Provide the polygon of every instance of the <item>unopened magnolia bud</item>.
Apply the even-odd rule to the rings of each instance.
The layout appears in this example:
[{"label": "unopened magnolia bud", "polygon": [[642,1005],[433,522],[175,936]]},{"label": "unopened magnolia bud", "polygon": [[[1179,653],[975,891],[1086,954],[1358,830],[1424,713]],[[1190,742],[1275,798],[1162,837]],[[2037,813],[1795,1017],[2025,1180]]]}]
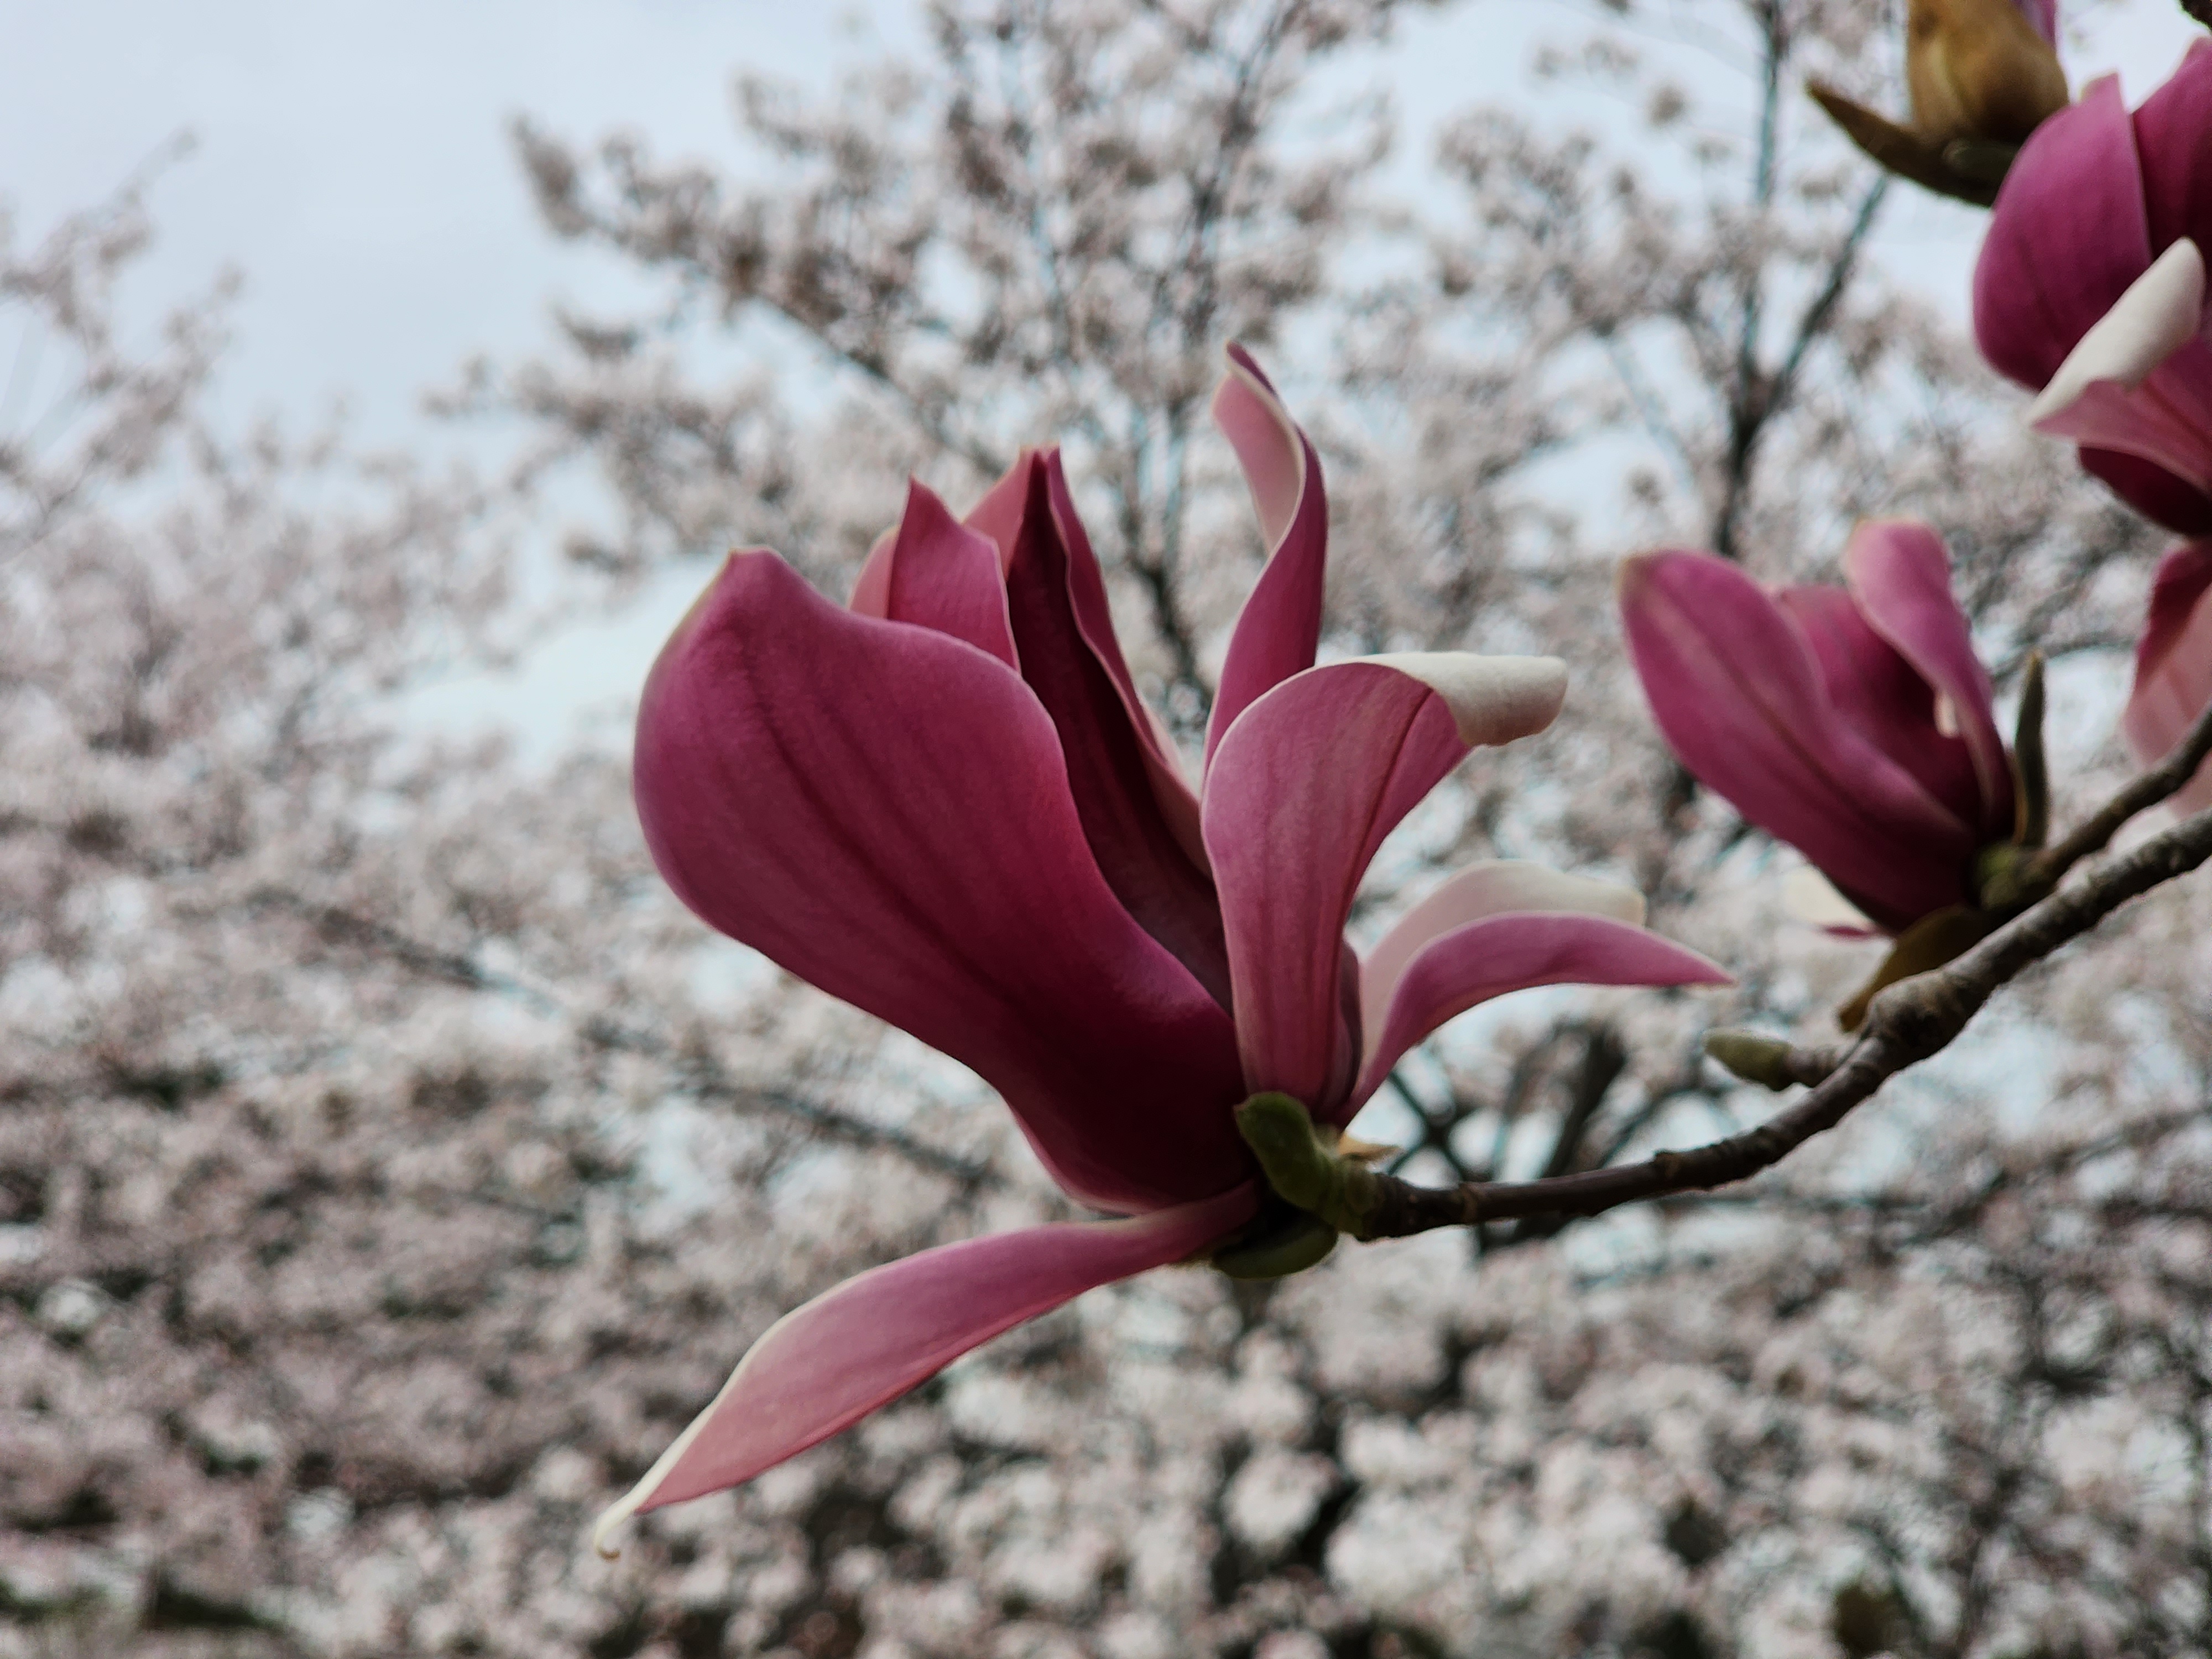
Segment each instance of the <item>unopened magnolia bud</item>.
[{"label": "unopened magnolia bud", "polygon": [[1779,1092],[1798,1081],[1790,1065],[1793,1045],[1784,1039],[1741,1029],[1722,1029],[1706,1032],[1703,1046],[1707,1055],[1739,1079]]},{"label": "unopened magnolia bud", "polygon": [[2039,124],[2069,102],[2065,78],[2054,51],[2015,0],[1912,0],[1908,21],[1906,65],[1911,118],[1903,125],[1815,81],[1809,90],[1855,144],[1886,170],[1937,193],[1984,207],[1990,204],[2021,144]]},{"label": "unopened magnolia bud", "polygon": [[1995,144],[2018,148],[2043,120],[2067,105],[2066,79],[2054,52],[2014,0],[1912,0],[1908,20],[1906,68],[1914,131],[1932,144]]}]

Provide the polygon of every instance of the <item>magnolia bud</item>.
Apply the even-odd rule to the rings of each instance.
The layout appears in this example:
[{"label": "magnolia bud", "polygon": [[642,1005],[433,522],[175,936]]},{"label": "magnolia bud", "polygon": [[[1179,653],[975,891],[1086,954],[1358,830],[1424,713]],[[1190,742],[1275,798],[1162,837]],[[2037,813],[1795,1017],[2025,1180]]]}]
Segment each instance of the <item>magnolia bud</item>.
[{"label": "magnolia bud", "polygon": [[2015,0],[1912,0],[1908,20],[1906,66],[1911,120],[1903,126],[1815,81],[1809,91],[1856,144],[1885,169],[1943,196],[1989,206],[2020,147],[2037,125],[2068,104],[2067,82],[2052,46]]},{"label": "magnolia bud", "polygon": [[1937,144],[1976,140],[2017,148],[2040,122],[2066,105],[2069,94],[2063,70],[2051,46],[2037,32],[2014,0],[1912,0],[1908,21],[1906,69],[1913,127],[1918,137]]}]

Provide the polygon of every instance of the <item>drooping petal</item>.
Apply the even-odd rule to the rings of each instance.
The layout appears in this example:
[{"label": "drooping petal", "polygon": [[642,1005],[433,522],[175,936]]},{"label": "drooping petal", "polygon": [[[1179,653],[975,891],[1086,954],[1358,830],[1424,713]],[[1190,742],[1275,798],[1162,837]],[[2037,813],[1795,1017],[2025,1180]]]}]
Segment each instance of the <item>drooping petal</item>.
[{"label": "drooping petal", "polygon": [[1838,715],[1877,750],[1900,766],[1963,824],[1980,824],[1984,812],[1982,786],[1966,742],[1938,727],[1936,689],[1870,624],[1848,590],[1831,585],[1809,585],[1778,589],[1771,597],[1804,638],[1820,667],[1821,681]]},{"label": "drooping petal", "polygon": [[1806,854],[1863,909],[1891,931],[1959,899],[1977,836],[1912,777],[1844,722],[1825,690],[1810,647],[1774,601],[1741,570],[1709,554],[1671,551],[1632,558],[1622,568],[1620,600],[1632,655],[1661,732],[1686,766],[1754,823]]},{"label": "drooping petal", "polygon": [[1662,986],[1729,983],[1726,972],[1698,953],[1626,921],[1601,915],[1552,913],[1500,915],[1469,923],[1433,939],[1408,962],[1401,973],[1350,1100],[1354,1108],[1372,1094],[1405,1052],[1451,1018],[1478,1004],[1518,989],[1561,983]]},{"label": "drooping petal", "polygon": [[634,787],[648,845],[670,887],[701,917],[826,991],[902,1028],[974,1068],[1005,1096],[1055,1181],[1105,1210],[1146,1210],[1224,1188],[1248,1166],[1228,1111],[1242,1097],[1232,1028],[1218,1004],[1125,910],[1099,874],[1068,793],[1066,769],[1050,718],[1011,670],[963,642],[931,630],[855,616],[823,599],[773,554],[737,554],[668,643],[648,679],[640,709]]},{"label": "drooping petal", "polygon": [[1414,957],[1441,935],[1490,916],[1509,913],[1571,912],[1608,916],[1632,925],[1641,924],[1644,910],[1643,896],[1632,890],[1522,860],[1480,860],[1455,872],[1407,912],[1363,958],[1359,987],[1365,1049],[1374,1049],[1399,978]]},{"label": "drooping petal", "polygon": [[1013,668],[1017,664],[999,557],[993,540],[957,521],[934,493],[910,480],[907,506],[898,527],[871,552],[849,606],[854,612],[930,628],[970,643]]},{"label": "drooping petal", "polygon": [[1273,686],[1313,665],[1322,623],[1328,514],[1319,458],[1253,360],[1241,347],[1229,347],[1231,369],[1214,397],[1212,412],[1239,457],[1270,551],[1268,561],[1236,623],[1211,715],[1207,742],[1208,757],[1237,715]]},{"label": "drooping petal", "polygon": [[738,1485],[838,1432],[931,1377],[962,1353],[1093,1288],[1189,1257],[1227,1235],[1257,1212],[1258,1195],[1249,1182],[1219,1196],[1123,1221],[1056,1224],[940,1246],[868,1271],[828,1291],[775,1322],[749,1349],[724,1387],[630,1492],[601,1516],[592,1528],[596,1545],[630,1516]]},{"label": "drooping petal", "polygon": [[2147,267],[2153,257],[2135,136],[2115,76],[2092,82],[2076,103],[2046,119],[2031,136],[2007,173],[1974,273],[1974,326],[1983,355],[1998,371],[2033,389],[2045,385],[2075,344]]},{"label": "drooping petal", "polygon": [[1065,522],[1053,511],[1051,471],[1042,455],[1031,465],[1027,500],[1007,563],[1006,580],[1013,635],[1024,678],[1050,716],[1060,739],[1074,804],[1099,871],[1131,916],[1181,961],[1225,1010],[1231,980],[1218,905],[1206,872],[1190,858],[1161,808],[1147,755],[1149,732],[1117,687],[1107,662],[1092,648],[1074,597],[1085,560],[1064,538]]},{"label": "drooping petal", "polygon": [[[2122,720],[2122,732],[2137,760],[2147,766],[2157,763],[2179,742],[2212,699],[2212,543],[2191,543],[2172,550],[2162,559],[2154,585],[2145,629],[2138,644],[2133,688]],[[2212,804],[2212,769],[2202,769],[2172,804],[2176,811],[2191,812]]]},{"label": "drooping petal", "polygon": [[2173,76],[2150,94],[2133,117],[2152,251],[2158,252],[2180,238],[2195,240],[2201,248],[2212,246],[2212,146],[2206,136],[2212,133],[2212,41],[2195,40]]},{"label": "drooping petal", "polygon": [[2004,741],[1996,722],[1990,678],[1974,649],[1969,623],[1952,592],[1948,557],[1941,538],[1926,524],[1893,519],[1861,523],[1848,541],[1843,561],[1851,593],[1871,625],[1948,703],[1972,764],[1981,794],[1978,826],[1985,835],[2010,830],[2013,817],[2013,784]]},{"label": "drooping petal", "polygon": [[1249,1091],[1286,1091],[1322,1119],[1341,1104],[1358,1062],[1357,979],[1342,932],[1359,878],[1386,835],[1476,744],[1501,744],[1545,728],[1556,715],[1565,694],[1565,666],[1554,659],[1474,656],[1463,653],[1403,653],[1328,665],[1293,676],[1251,704],[1223,738],[1208,770],[1203,801],[1205,832],[1226,922],[1240,1049]]}]

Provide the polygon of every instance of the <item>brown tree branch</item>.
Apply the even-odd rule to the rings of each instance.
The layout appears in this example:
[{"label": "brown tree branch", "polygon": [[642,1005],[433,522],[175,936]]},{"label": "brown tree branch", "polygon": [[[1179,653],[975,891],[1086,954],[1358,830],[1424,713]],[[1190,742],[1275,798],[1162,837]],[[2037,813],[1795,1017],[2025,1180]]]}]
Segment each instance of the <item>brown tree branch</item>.
[{"label": "brown tree branch", "polygon": [[2156,765],[2131,781],[2079,827],[2028,865],[2029,880],[2042,886],[2053,887],[2077,861],[2103,850],[2120,828],[2138,814],[2168,799],[2187,784],[2212,751],[2212,704],[2209,704],[2181,741]]},{"label": "brown tree branch", "polygon": [[[1686,1152],[1662,1152],[1643,1163],[1524,1182],[1470,1182],[1447,1188],[1425,1188],[1378,1172],[1359,1236],[1371,1239],[1535,1216],[1590,1216],[1629,1202],[1729,1185],[1761,1171],[1840,1121],[1893,1076],[1939,1052],[1956,1037],[1998,988],[2098,925],[2130,901],[2212,859],[2212,810],[2198,813],[2106,864],[2083,881],[2042,900],[1946,967],[1892,985],[1876,997],[1857,1040],[1831,1073],[1796,1102],[1754,1129]],[[2159,773],[2184,757],[2179,749]]]}]

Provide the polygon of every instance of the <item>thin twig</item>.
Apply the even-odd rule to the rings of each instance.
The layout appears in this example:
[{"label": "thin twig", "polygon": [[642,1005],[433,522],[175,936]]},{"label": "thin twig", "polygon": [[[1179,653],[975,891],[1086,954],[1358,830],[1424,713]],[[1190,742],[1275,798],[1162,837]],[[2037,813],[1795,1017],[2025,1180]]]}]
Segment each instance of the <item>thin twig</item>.
[{"label": "thin twig", "polygon": [[2078,828],[2028,866],[2031,881],[2052,887],[2076,862],[2103,849],[2119,829],[2138,814],[2168,799],[2187,784],[2212,751],[2212,703],[2208,705],[2182,740],[2155,766],[2134,779]]},{"label": "thin twig", "polygon": [[1420,1188],[1394,1176],[1376,1176],[1376,1200],[1360,1231],[1373,1239],[1533,1216],[1593,1215],[1625,1203],[1728,1185],[1761,1171],[1840,1121],[1891,1077],[1940,1051],[1955,1038],[2000,986],[2096,926],[2126,902],[2212,859],[2212,811],[2207,810],[2118,857],[2070,889],[2049,896],[1946,967],[1891,985],[1875,1000],[1858,1040],[1832,1073],[1800,1099],[1755,1129],[1689,1151],[1662,1152],[1643,1163],[1525,1182],[1471,1182],[1448,1188]]}]

